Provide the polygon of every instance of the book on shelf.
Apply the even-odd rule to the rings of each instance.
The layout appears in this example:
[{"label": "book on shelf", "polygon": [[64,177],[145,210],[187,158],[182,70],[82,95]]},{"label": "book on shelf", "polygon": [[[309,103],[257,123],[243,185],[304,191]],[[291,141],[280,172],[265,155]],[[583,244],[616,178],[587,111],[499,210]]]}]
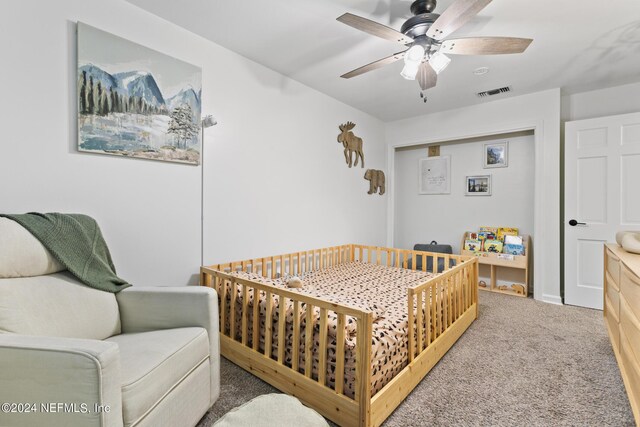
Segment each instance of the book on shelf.
[{"label": "book on shelf", "polygon": [[500,240],[504,241],[505,236],[509,235],[514,236],[518,236],[519,232],[518,228],[506,227],[499,227],[497,233],[498,240]]},{"label": "book on shelf", "polygon": [[521,236],[506,235],[504,239],[505,246],[506,245],[523,245],[523,237]]},{"label": "book on shelf", "polygon": [[488,239],[489,240],[494,240],[497,238],[496,237],[495,233],[485,231],[481,231],[478,233],[478,239],[483,241]]},{"label": "book on shelf", "polygon": [[503,247],[503,243],[499,240],[490,240],[488,239],[484,241],[484,250],[485,252],[498,253],[502,253]]},{"label": "book on shelf", "polygon": [[493,227],[483,226],[479,228],[480,233],[481,232],[486,232],[490,233],[497,234],[498,230],[498,228],[497,227]]},{"label": "book on shelf", "polygon": [[482,247],[482,243],[480,240],[474,239],[467,239],[466,241],[465,239],[464,249],[468,251],[476,252],[480,252]]},{"label": "book on shelf", "polygon": [[524,246],[520,244],[521,245],[515,244],[505,244],[504,247],[503,251],[505,254],[518,255],[524,255]]}]

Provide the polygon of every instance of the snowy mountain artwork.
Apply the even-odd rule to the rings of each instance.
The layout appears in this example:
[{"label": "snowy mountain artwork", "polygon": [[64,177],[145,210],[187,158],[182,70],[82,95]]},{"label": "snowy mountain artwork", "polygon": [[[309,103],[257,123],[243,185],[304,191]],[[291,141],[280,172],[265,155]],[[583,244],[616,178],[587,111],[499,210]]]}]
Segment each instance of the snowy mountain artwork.
[{"label": "snowy mountain artwork", "polygon": [[197,67],[101,30],[78,22],[78,74],[77,78],[78,110],[78,151],[185,163],[200,164],[201,100],[201,69]]}]

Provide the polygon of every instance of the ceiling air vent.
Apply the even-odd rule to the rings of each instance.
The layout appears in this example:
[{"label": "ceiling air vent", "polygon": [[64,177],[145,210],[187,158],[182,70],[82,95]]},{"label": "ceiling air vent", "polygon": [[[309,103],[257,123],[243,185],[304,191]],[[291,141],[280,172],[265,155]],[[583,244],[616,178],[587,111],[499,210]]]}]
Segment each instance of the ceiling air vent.
[{"label": "ceiling air vent", "polygon": [[511,91],[511,87],[507,86],[508,87],[504,87],[496,89],[486,91],[477,93],[478,96],[482,98],[485,97],[493,96],[509,92]]}]

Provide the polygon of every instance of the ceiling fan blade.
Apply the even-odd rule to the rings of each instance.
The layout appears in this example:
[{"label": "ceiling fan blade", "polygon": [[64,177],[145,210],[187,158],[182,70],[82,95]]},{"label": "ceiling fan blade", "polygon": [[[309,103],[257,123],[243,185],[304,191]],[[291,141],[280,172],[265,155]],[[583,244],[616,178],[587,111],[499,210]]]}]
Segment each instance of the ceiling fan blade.
[{"label": "ceiling fan blade", "polygon": [[347,79],[357,76],[395,62],[403,58],[404,56],[404,52],[400,52],[390,56],[360,67],[342,75],[341,77]]},{"label": "ceiling fan blade", "polygon": [[525,38],[499,37],[477,37],[471,38],[451,39],[444,41],[440,49],[441,52],[447,54],[470,55],[488,55],[511,54],[523,53],[534,40]]},{"label": "ceiling fan blade", "polygon": [[404,45],[413,43],[413,39],[389,27],[359,16],[350,13],[346,13],[337,18],[338,21],[357,29],[387,40],[398,42]]},{"label": "ceiling fan blade", "polygon": [[422,62],[418,71],[416,78],[418,81],[422,91],[423,91],[436,86],[437,82],[437,74],[430,64],[427,62]]},{"label": "ceiling fan blade", "polygon": [[461,27],[470,20],[493,0],[457,0],[442,13],[442,14],[432,25],[427,32],[426,35],[437,40],[442,40]]}]

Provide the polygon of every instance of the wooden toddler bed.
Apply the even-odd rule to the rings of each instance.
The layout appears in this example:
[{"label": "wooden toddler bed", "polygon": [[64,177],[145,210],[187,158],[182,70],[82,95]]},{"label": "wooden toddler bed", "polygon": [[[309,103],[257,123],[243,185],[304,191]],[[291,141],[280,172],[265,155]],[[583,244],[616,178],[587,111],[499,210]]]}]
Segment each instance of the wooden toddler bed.
[{"label": "wooden toddler bed", "polygon": [[[221,352],[223,356],[283,391],[293,395],[339,425],[346,426],[378,426],[389,416],[477,317],[477,258],[471,257],[356,245],[345,245],[211,266],[201,268],[201,284],[216,289],[220,304]],[[437,265],[440,258],[451,268],[439,274],[415,269],[416,257],[422,258],[422,266]],[[304,286],[300,289],[287,288],[286,281],[293,274],[303,278]]]}]

